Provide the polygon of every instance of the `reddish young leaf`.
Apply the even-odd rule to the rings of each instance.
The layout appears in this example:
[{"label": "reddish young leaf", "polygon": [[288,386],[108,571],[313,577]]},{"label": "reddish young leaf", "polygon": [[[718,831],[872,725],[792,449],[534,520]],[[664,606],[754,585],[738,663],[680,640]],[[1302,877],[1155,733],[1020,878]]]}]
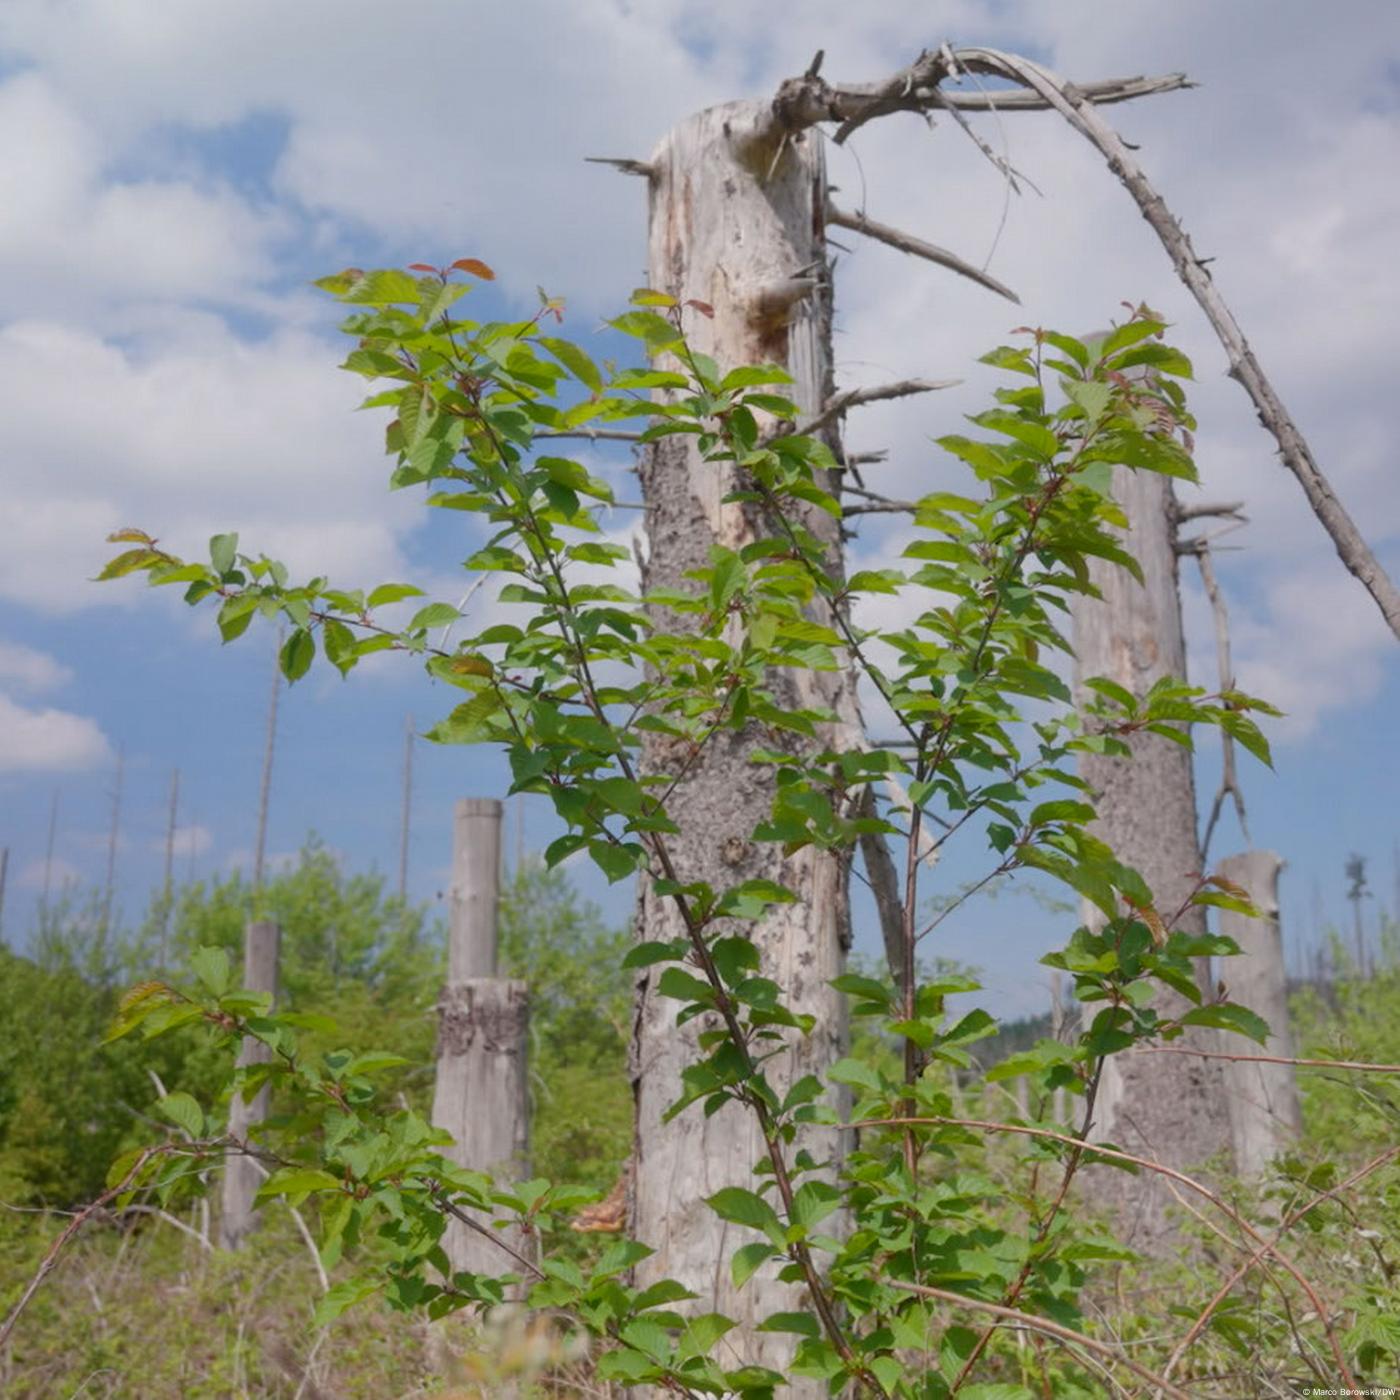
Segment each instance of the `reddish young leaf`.
[{"label": "reddish young leaf", "polygon": [[488,265],[476,258],[461,258],[456,260],[451,264],[452,268],[457,269],[484,280],[494,280],[496,274]]},{"label": "reddish young leaf", "polygon": [[707,318],[713,319],[715,313],[712,305],[703,301],[695,299],[687,299],[685,305],[694,309]]},{"label": "reddish young leaf", "polygon": [[426,263],[416,262],[408,265],[409,270],[417,271],[427,273],[435,273],[440,270],[435,267]]}]

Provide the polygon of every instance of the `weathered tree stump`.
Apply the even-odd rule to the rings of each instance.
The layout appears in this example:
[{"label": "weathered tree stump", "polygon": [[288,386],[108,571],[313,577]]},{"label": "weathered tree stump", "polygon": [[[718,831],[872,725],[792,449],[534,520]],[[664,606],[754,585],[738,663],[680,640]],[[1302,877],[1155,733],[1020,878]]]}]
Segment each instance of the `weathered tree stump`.
[{"label": "weathered tree stump", "polygon": [[[254,1197],[265,1175],[254,1158],[237,1152],[226,1159],[218,1240],[223,1249],[236,1250],[256,1224],[259,1213],[253,1207]],[[243,985],[250,990],[277,994],[281,927],[273,921],[253,921],[245,929]],[[245,1144],[252,1128],[266,1119],[271,1095],[266,1084],[246,1103],[241,1094],[235,1094],[230,1105],[228,1128],[231,1138]],[[272,1051],[260,1041],[246,1036],[237,1063],[245,1066],[269,1061]]]},{"label": "weathered tree stump", "polygon": [[[528,1089],[527,1076],[528,990],[524,982],[497,977],[497,917],[499,894],[501,802],[494,799],[465,799],[455,805],[447,983],[440,998],[433,1123],[451,1133],[456,1143],[445,1154],[462,1166],[488,1172],[507,1181],[522,1179],[528,1169]],[[509,1255],[491,1240],[495,1235],[518,1251],[525,1244],[519,1230],[479,1232],[455,1218],[449,1220],[443,1243],[453,1269],[495,1274],[516,1268]]]},{"label": "weathered tree stump", "polygon": [[[1232,911],[1220,910],[1219,930],[1240,945],[1242,956],[1225,961],[1221,970],[1229,985],[1231,999],[1251,1009],[1269,1023],[1271,1034],[1261,1053],[1286,1058],[1294,1056],[1288,1009],[1286,972],[1279,918],[1278,881],[1284,863],[1276,853],[1253,850],[1222,859],[1217,872],[1245,890],[1259,911],[1258,919]],[[1261,1176],[1275,1156],[1292,1146],[1301,1130],[1301,1114],[1294,1066],[1246,1060],[1226,1062],[1225,1073],[1237,1171],[1248,1177]],[[1231,1038],[1242,1053],[1260,1053],[1255,1045]]]}]

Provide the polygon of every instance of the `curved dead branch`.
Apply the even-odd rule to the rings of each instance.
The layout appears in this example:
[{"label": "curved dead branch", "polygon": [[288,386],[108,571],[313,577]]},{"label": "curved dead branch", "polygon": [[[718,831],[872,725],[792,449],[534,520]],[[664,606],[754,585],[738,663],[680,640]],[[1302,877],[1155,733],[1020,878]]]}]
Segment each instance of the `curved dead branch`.
[{"label": "curved dead branch", "polygon": [[1309,446],[1262,369],[1242,331],[1181,226],[1117,132],[1099,116],[1086,93],[1029,60],[990,49],[958,50],[958,60],[973,71],[1007,77],[1039,95],[1103,155],[1108,165],[1135,200],[1141,212],[1166,249],[1179,276],[1206,315],[1228,356],[1231,374],[1247,391],[1265,428],[1274,436],[1283,462],[1299,481],[1312,509],[1329,534],[1341,560],[1371,594],[1391,629],[1400,639],[1400,591],[1386,573],[1317,464]]}]

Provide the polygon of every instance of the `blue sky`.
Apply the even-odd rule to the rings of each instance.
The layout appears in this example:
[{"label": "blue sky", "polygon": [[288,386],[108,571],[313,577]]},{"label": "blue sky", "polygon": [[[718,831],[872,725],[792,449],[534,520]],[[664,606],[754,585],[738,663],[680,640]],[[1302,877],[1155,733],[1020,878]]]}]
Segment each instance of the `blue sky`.
[{"label": "blue sky", "polygon": [[[1384,0],[1329,11],[1304,3],[1034,6],[1027,1],[753,7],[734,0],[480,6],[425,0],[400,5],[8,0],[0,14],[0,466],[9,527],[0,566],[0,842],[10,850],[4,936],[24,943],[42,882],[50,802],[60,794],[53,882],[102,880],[117,750],[125,752],[118,900],[135,917],[161,872],[170,771],[181,768],[180,874],[224,871],[246,862],[252,844],[273,639],[265,633],[221,649],[210,619],[133,585],[92,585],[110,528],[136,524],[191,553],[217,530],[350,585],[405,578],[455,601],[466,543],[404,496],[388,497],[375,422],[352,411],[361,387],[337,371],[336,316],[308,281],[338,267],[481,256],[501,273],[478,309],[507,315],[533,303],[536,283],[569,299],[568,333],[602,354],[621,353],[596,327],[644,277],[644,188],[582,158],[644,155],[674,121],[717,101],[769,94],[823,46],[832,78],[874,80],[941,39],[1023,49],[1077,79],[1184,68],[1203,86],[1112,112],[1180,213],[1345,501],[1392,572],[1400,572],[1400,503],[1393,440],[1400,228],[1400,12]],[[992,380],[969,364],[1021,321],[1088,330],[1136,298],[1163,308],[1196,361],[1202,498],[1246,498],[1251,522],[1218,562],[1232,610],[1240,682],[1290,712],[1275,729],[1277,772],[1244,766],[1254,839],[1285,854],[1284,916],[1291,941],[1312,935],[1316,889],[1328,918],[1344,918],[1342,861],[1366,853],[1380,902],[1393,907],[1400,657],[1360,587],[1344,572],[1126,195],[1052,118],[1005,118],[979,127],[1043,192],[1016,199],[951,122],[883,121],[828,157],[840,200],[982,262],[1023,296],[1020,312],[970,285],[849,236],[838,266],[837,377],[843,386],[914,375],[967,377],[962,389],[853,416],[850,446],[891,449],[877,484],[905,496],[953,479],[928,441],[985,400]],[[282,698],[269,850],[285,856],[313,829],[353,867],[397,872],[402,726],[410,713],[426,727],[451,703],[410,665],[383,664],[341,682],[321,671]],[[983,964],[1001,1007],[1042,1005],[1045,982],[1033,959],[1064,934],[1064,922],[1032,900],[1000,897],[951,920],[939,951]],[[453,798],[503,792],[502,768],[479,751],[417,748],[410,890],[431,899],[444,884]],[[1193,679],[1214,679],[1209,616],[1191,571],[1183,572]],[[853,546],[858,559],[897,548],[902,527],[884,520]],[[948,887],[980,872],[980,852],[968,849],[939,872]],[[621,919],[629,901],[581,870],[580,881]],[[544,811],[526,811],[526,844],[536,849],[554,834]],[[625,483],[626,453],[589,457]],[[1203,798],[1215,789],[1217,756],[1202,755]],[[859,910],[861,946],[876,947],[870,918]],[[1227,816],[1216,853],[1238,844]]]}]

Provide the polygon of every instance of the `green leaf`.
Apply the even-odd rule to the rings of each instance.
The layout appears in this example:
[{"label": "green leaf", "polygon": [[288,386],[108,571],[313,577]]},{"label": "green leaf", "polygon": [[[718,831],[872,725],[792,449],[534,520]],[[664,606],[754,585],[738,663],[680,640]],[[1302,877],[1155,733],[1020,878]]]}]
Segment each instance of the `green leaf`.
[{"label": "green leaf", "polygon": [[678,967],[671,966],[664,970],[657,984],[657,989],[660,995],[687,1002],[699,1001],[707,1004],[713,1002],[715,993],[709,982],[694,976]]},{"label": "green leaf", "polygon": [[680,334],[672,323],[654,312],[639,310],[625,313],[611,320],[608,324],[624,334],[643,340],[653,353],[676,344],[681,339]]},{"label": "green leaf", "polygon": [[837,1061],[828,1072],[828,1078],[836,1082],[867,1090],[873,1093],[879,1093],[883,1091],[884,1086],[876,1070],[861,1060],[847,1057]]},{"label": "green leaf", "polygon": [[316,1305],[312,1319],[313,1326],[324,1327],[351,1307],[381,1291],[383,1284],[380,1280],[369,1278],[348,1279],[332,1286],[321,1298]]},{"label": "green leaf", "polygon": [[259,1187],[254,1201],[261,1201],[277,1197],[303,1196],[318,1191],[338,1191],[343,1189],[344,1182],[324,1170],[294,1166],[281,1168],[272,1173]]},{"label": "green leaf", "polygon": [[688,1319],[676,1347],[676,1358],[683,1360],[707,1355],[717,1342],[736,1325],[732,1320],[718,1313],[707,1313]]},{"label": "green leaf", "polygon": [[616,845],[606,841],[597,840],[588,842],[589,853],[594,862],[608,878],[609,883],[613,884],[634,874],[642,858],[641,848],[634,845]]},{"label": "green leaf", "polygon": [[1262,1046],[1267,1044],[1270,1033],[1268,1023],[1255,1013],[1244,1007],[1231,1003],[1215,1003],[1191,1009],[1180,1018],[1182,1025],[1201,1025],[1239,1033],[1253,1040]]},{"label": "green leaf", "polygon": [[181,1090],[158,1099],[156,1107],[163,1115],[183,1130],[192,1140],[197,1141],[204,1137],[206,1124],[205,1114],[193,1097]]},{"label": "green leaf", "polygon": [[157,551],[147,548],[127,550],[107,563],[96,577],[96,581],[104,581],[125,576],[137,570],[154,566],[167,561],[167,557]]},{"label": "green leaf", "polygon": [[674,961],[685,956],[689,944],[684,940],[666,942],[662,941],[645,941],[633,946],[624,957],[622,966],[627,969],[650,966],[660,962]]},{"label": "green leaf", "polygon": [[707,1203],[721,1219],[767,1232],[776,1231],[780,1234],[782,1228],[776,1212],[766,1201],[754,1193],[739,1187],[726,1187],[707,1198]]},{"label": "green leaf", "polygon": [[294,683],[307,673],[315,656],[315,643],[309,631],[298,627],[289,634],[281,649],[279,659],[281,671],[290,683]]},{"label": "green leaf", "polygon": [[221,996],[230,989],[231,981],[231,967],[228,953],[223,947],[200,947],[190,958],[191,969],[199,980],[213,996]]},{"label": "green leaf", "polygon": [[222,576],[231,570],[235,562],[238,540],[238,533],[228,533],[213,536],[210,541],[211,564],[215,572]]},{"label": "green leaf", "polygon": [[790,1333],[812,1337],[821,1336],[821,1330],[817,1319],[808,1313],[794,1312],[778,1312],[769,1315],[756,1329],[761,1332],[773,1332]]},{"label": "green leaf", "polygon": [[603,383],[600,373],[591,358],[581,348],[569,341],[541,335],[537,342],[595,394],[602,391]]},{"label": "green leaf", "polygon": [[674,1279],[664,1279],[640,1292],[634,1300],[632,1305],[635,1310],[641,1311],[671,1302],[691,1299],[699,1296]]},{"label": "green leaf", "polygon": [[716,913],[740,919],[758,919],[770,905],[796,902],[797,897],[794,893],[778,883],[764,879],[751,879],[728,889],[722,894],[716,907]]},{"label": "green leaf", "polygon": [[447,626],[458,620],[460,616],[459,611],[450,604],[440,603],[433,603],[421,608],[412,618],[404,630],[410,632],[424,629]]},{"label": "green leaf", "polygon": [[754,1242],[742,1246],[736,1250],[731,1260],[731,1276],[736,1289],[741,1288],[748,1281],[760,1266],[779,1252],[773,1245],[760,1242]]},{"label": "green leaf", "polygon": [[723,394],[735,389],[768,384],[789,384],[794,382],[792,375],[785,369],[775,364],[758,365],[738,367],[728,372],[721,381],[719,388]]},{"label": "green leaf", "polygon": [[1139,345],[1114,359],[1111,367],[1119,372],[1137,366],[1147,366],[1159,372],[1187,379],[1193,378],[1193,367],[1187,356],[1173,347],[1158,343]]},{"label": "green leaf", "polygon": [[346,625],[334,619],[327,619],[322,625],[322,646],[327,659],[344,675],[356,664],[357,658],[355,651],[356,639],[354,635]]},{"label": "green leaf", "polygon": [[366,599],[366,607],[371,609],[410,597],[423,596],[423,590],[415,586],[396,583],[387,583],[374,588]]}]

